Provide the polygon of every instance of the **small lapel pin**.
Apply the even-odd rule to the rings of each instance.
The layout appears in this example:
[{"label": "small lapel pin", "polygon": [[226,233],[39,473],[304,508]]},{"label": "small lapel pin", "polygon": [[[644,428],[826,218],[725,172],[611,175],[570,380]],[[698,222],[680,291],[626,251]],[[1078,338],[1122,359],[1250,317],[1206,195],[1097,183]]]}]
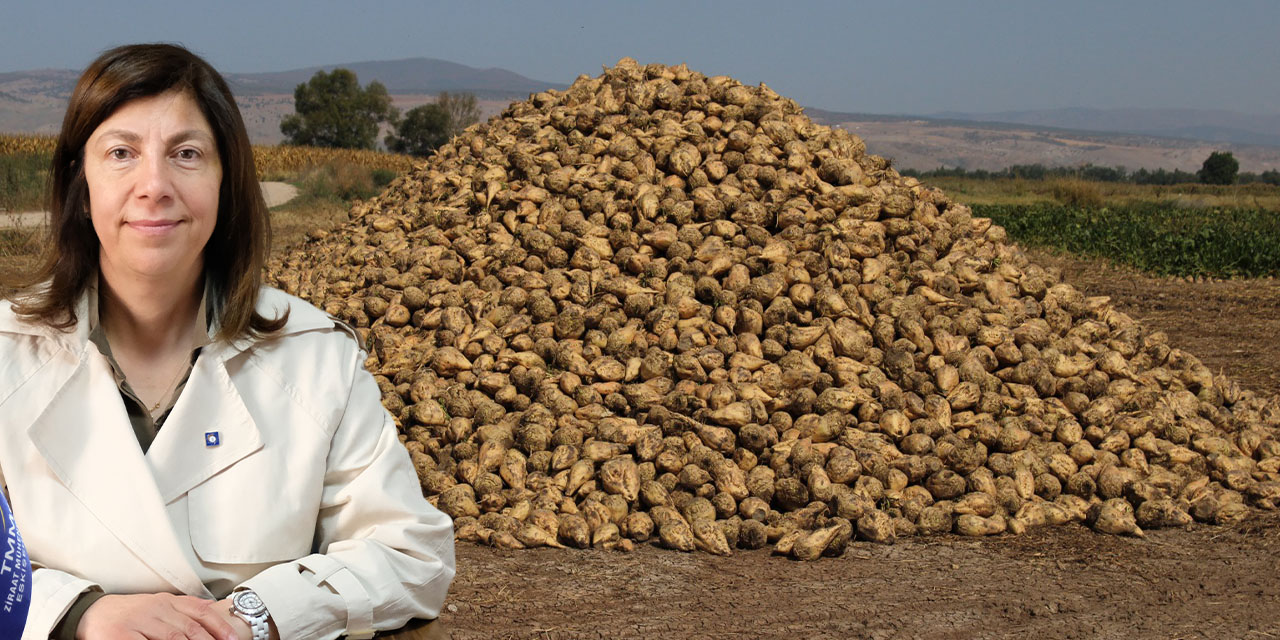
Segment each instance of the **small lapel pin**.
[{"label": "small lapel pin", "polygon": [[218,431],[205,432],[205,444],[207,448],[215,447],[220,445],[220,435]]}]

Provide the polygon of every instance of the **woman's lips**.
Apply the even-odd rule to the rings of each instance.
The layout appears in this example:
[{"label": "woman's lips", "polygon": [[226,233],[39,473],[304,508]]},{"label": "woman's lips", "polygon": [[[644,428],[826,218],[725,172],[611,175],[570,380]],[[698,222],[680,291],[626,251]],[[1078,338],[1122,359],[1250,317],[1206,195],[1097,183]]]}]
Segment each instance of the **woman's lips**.
[{"label": "woman's lips", "polygon": [[129,226],[139,232],[150,235],[161,235],[175,228],[180,224],[181,220],[133,220],[126,222]]}]

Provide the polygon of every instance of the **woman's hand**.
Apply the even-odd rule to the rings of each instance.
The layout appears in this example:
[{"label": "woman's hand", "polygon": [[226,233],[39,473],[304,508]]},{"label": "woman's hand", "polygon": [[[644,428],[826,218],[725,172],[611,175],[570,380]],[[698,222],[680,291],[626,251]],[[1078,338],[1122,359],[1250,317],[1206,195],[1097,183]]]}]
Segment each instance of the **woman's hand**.
[{"label": "woman's hand", "polygon": [[175,640],[179,638],[190,640],[250,640],[251,634],[248,625],[231,614],[223,602],[216,603],[191,596],[181,596],[165,593],[152,594],[107,595],[99,599],[88,608],[81,619],[76,634],[77,640]]}]

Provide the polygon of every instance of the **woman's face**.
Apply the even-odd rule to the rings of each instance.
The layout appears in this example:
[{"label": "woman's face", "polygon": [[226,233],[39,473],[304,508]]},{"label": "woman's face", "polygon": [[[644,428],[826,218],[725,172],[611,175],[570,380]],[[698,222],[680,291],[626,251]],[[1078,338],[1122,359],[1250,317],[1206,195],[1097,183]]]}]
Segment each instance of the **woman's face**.
[{"label": "woman's face", "polygon": [[183,91],[171,91],[154,96],[139,98],[124,104],[94,130],[84,148],[84,170],[88,186],[92,223],[100,243],[100,266],[103,276],[112,282],[196,279],[203,267],[203,251],[216,223],[222,172],[214,133],[191,95]]}]

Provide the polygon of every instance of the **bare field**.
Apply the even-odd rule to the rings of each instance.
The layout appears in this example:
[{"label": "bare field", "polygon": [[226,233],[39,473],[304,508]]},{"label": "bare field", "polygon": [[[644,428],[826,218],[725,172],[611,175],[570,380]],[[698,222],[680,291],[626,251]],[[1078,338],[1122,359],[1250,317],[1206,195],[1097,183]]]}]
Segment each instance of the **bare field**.
[{"label": "bare field", "polygon": [[973,638],[1273,638],[1280,633],[1280,586],[1280,517],[1272,514],[1245,526],[1153,531],[1144,540],[1103,536],[1078,525],[1038,529],[1024,535],[977,540],[951,536],[901,541],[893,545],[854,544],[843,557],[811,563],[791,561],[761,550],[720,557],[642,547],[632,553],[543,549],[511,552],[467,544],[458,545],[458,572],[443,619],[455,640],[490,638],[894,638],[964,639]]},{"label": "bare field", "polygon": [[1123,166],[1129,168],[1198,170],[1207,156],[1215,150],[1230,150],[1239,161],[1241,171],[1260,172],[1280,167],[1280,147],[1250,146],[1116,134],[1091,137],[1081,132],[1024,128],[998,128],[909,120],[905,121],[851,121],[822,123],[844,128],[864,139],[870,153],[893,158],[895,166],[926,171],[941,166],[996,170],[1019,164],[1041,164],[1047,166],[1073,166],[1089,163],[1101,166]]}]

